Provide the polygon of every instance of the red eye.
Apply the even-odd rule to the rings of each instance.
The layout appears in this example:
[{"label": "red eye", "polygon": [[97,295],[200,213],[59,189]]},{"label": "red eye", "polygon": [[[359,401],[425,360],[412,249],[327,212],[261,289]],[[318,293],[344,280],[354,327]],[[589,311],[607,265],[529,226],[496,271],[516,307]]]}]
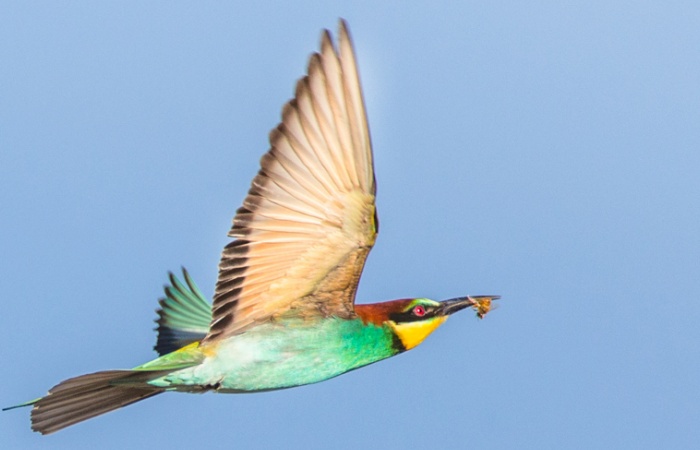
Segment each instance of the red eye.
[{"label": "red eye", "polygon": [[423,317],[426,313],[424,306],[420,305],[416,305],[413,309],[413,314],[418,317]]}]

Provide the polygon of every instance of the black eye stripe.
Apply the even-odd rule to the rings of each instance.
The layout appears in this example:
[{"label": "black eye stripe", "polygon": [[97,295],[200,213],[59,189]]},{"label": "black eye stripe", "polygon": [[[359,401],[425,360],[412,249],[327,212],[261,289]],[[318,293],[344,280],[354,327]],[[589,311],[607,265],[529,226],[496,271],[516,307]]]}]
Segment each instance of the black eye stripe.
[{"label": "black eye stripe", "polygon": [[[389,315],[389,319],[396,323],[400,323],[413,322],[423,320],[435,316],[436,308],[431,305],[419,304],[415,304],[408,309],[402,312],[394,313]],[[417,315],[414,310],[418,307],[423,307],[424,315]]]}]

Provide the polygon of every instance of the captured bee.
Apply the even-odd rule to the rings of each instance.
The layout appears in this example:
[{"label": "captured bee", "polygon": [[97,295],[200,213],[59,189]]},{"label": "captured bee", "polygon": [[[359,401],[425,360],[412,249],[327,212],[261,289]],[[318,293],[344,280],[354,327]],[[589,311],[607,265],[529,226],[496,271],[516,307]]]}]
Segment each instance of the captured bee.
[{"label": "captured bee", "polygon": [[[483,319],[490,311],[492,309],[492,301],[496,300],[500,298],[500,296],[469,296],[475,302],[472,308],[476,311],[476,315],[479,319]],[[493,306],[495,309],[495,304]]]}]

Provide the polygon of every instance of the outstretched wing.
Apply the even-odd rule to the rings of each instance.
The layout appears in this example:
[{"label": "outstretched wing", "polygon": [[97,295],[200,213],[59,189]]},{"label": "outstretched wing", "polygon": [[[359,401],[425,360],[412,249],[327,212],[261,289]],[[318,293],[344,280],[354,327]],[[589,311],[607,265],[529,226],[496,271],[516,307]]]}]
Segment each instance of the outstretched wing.
[{"label": "outstretched wing", "polygon": [[281,124],[270,133],[271,149],[261,158],[261,167],[242,206],[236,213],[229,236],[237,238],[223,250],[214,300],[212,325],[205,342],[240,333],[253,326],[285,313],[289,314],[352,317],[355,292],[368,253],[374,243],[377,230],[375,206],[375,185],[370,138],[352,43],[345,22],[341,20],[337,51],[333,46],[329,31],[323,33],[320,52],[312,55],[308,67],[308,75],[297,82],[295,97],[283,108]]},{"label": "outstretched wing", "polygon": [[154,348],[161,357],[194,342],[200,341],[207,335],[212,318],[211,306],[189,275],[186,269],[182,268],[183,273],[186,284],[182,283],[173,273],[169,273],[170,286],[164,286],[165,296],[159,300],[160,307],[157,311],[158,316],[157,322],[157,341]]}]

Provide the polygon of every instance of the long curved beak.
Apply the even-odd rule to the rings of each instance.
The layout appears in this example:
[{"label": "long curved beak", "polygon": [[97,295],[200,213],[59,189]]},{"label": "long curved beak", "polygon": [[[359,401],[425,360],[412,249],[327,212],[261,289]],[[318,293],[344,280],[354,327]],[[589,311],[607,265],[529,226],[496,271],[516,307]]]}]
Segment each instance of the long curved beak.
[{"label": "long curved beak", "polygon": [[501,296],[493,295],[481,295],[479,296],[469,296],[456,298],[442,301],[442,313],[445,315],[450,315],[469,307],[473,307],[478,310],[482,310],[485,305],[489,305],[488,309],[486,309],[480,317],[482,317],[490,308],[490,303],[491,301],[499,299]]}]

